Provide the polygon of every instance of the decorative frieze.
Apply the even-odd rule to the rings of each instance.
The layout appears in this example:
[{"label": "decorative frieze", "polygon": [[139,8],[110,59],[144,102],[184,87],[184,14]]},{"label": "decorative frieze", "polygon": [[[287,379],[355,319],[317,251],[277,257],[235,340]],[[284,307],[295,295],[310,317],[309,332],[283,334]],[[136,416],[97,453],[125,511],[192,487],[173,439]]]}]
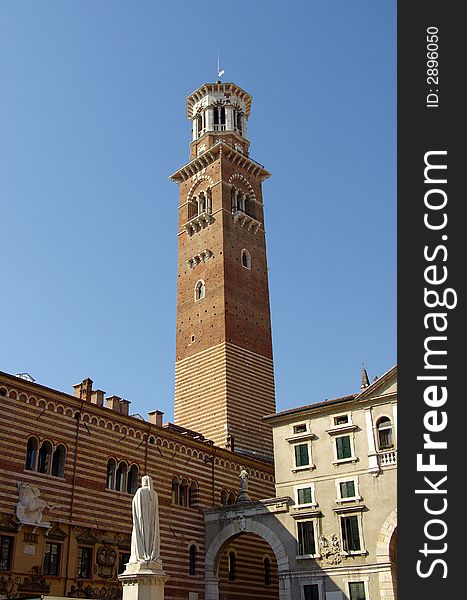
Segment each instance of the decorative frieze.
[{"label": "decorative frieze", "polygon": [[206,262],[209,259],[213,257],[213,253],[210,249],[206,249],[186,260],[186,263],[189,269],[192,269],[198,265],[198,264]]},{"label": "decorative frieze", "polygon": [[185,225],[185,229],[187,233],[190,238],[193,234],[197,233],[211,224],[214,220],[212,216],[209,212],[205,211],[190,219]]},{"label": "decorative frieze", "polygon": [[234,222],[240,224],[241,226],[253,231],[256,234],[261,226],[261,222],[255,219],[241,210],[238,210],[233,213]]}]

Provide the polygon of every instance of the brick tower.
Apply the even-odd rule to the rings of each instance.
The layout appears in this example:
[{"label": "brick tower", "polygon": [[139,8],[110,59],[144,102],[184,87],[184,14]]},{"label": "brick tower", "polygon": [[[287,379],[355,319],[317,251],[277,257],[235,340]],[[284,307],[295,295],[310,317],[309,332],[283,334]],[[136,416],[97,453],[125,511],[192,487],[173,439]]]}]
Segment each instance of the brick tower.
[{"label": "brick tower", "polygon": [[200,432],[218,445],[243,453],[272,457],[272,434],[269,426],[262,421],[262,416],[275,412],[275,398],[269,296],[262,194],[262,182],[271,175],[259,164],[250,158],[246,127],[251,107],[251,96],[235,84],[218,82],[203,85],[187,98],[187,116],[192,122],[192,141],[190,147],[190,161],[170,177],[180,186],[178,246],[178,281],[176,347],[175,424]]}]

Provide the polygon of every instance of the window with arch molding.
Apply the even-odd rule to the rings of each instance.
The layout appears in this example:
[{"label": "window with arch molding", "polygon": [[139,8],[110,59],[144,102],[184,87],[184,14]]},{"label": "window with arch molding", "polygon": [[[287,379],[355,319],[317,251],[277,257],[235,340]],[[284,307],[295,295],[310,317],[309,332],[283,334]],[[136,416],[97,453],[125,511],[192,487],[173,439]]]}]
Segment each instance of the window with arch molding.
[{"label": "window with arch molding", "polygon": [[53,453],[52,459],[52,463],[51,474],[54,476],[64,478],[65,476],[65,471],[66,449],[63,444],[59,444],[55,449]]},{"label": "window with arch molding", "polygon": [[120,462],[116,471],[115,482],[115,490],[121,492],[126,491],[127,479],[127,474],[128,468],[126,462]]},{"label": "window with arch molding", "polygon": [[229,581],[235,581],[237,577],[237,559],[236,554],[232,551],[230,551],[228,555],[228,575]]},{"label": "window with arch molding", "polygon": [[206,290],[204,281],[200,280],[196,283],[195,290],[195,301],[197,301],[202,300],[205,296]]},{"label": "window with arch molding", "polygon": [[198,493],[199,492],[198,485],[196,481],[192,481],[189,488],[188,497],[188,504],[191,508],[195,507],[199,504],[199,500]]},{"label": "window with arch molding", "polygon": [[106,488],[112,490],[116,489],[115,488],[115,482],[116,468],[117,468],[115,459],[111,458],[108,460],[107,467],[107,471]]},{"label": "window with arch molding", "polygon": [[196,562],[197,550],[196,545],[192,544],[189,549],[189,575],[193,576],[196,575]]},{"label": "window with arch molding", "polygon": [[393,438],[392,424],[391,420],[387,417],[383,416],[384,417],[379,418],[376,424],[377,433],[378,439],[378,444],[379,450],[386,450],[390,449],[394,447]]},{"label": "window with arch molding", "polygon": [[48,441],[44,441],[41,446],[39,450],[38,456],[37,471],[44,474],[50,474],[52,461],[52,444]]},{"label": "window with arch molding", "polygon": [[36,470],[37,466],[37,460],[39,443],[36,437],[29,437],[27,444],[26,457],[25,470]]},{"label": "window with arch molding", "polygon": [[127,483],[127,493],[132,494],[136,493],[138,488],[139,480],[139,470],[137,465],[133,464],[128,472]]},{"label": "window with arch molding", "polygon": [[251,256],[249,252],[245,249],[243,249],[241,253],[241,262],[243,267],[249,270],[251,270]]}]

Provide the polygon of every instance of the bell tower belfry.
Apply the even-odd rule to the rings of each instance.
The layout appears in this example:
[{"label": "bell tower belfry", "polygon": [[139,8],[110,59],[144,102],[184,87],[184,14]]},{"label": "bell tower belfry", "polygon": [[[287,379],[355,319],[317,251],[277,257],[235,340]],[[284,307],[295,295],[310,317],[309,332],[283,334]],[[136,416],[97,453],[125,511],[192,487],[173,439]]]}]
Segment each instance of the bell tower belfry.
[{"label": "bell tower belfry", "polygon": [[249,142],[247,138],[247,123],[251,107],[251,96],[234,83],[206,83],[187,98],[187,116],[192,122],[192,141],[190,145],[190,161],[170,177],[180,188],[178,240],[178,282],[176,328],[175,424],[201,433],[217,445],[230,448],[241,453],[272,458],[272,431],[261,417],[275,412],[275,396],[267,264],[263,209],[262,183],[271,174],[249,157]]}]

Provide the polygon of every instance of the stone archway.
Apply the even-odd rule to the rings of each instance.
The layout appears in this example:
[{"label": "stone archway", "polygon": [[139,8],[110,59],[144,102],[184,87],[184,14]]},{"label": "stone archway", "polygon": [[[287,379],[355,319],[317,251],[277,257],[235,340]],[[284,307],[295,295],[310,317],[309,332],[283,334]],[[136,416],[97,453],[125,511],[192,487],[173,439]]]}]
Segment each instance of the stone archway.
[{"label": "stone archway", "polygon": [[382,565],[384,564],[388,568],[379,571],[379,584],[381,593],[384,589],[384,597],[388,600],[397,600],[397,582],[395,574],[396,572],[395,566],[397,549],[397,509],[394,509],[386,519],[380,531],[376,549],[377,562]]},{"label": "stone archway", "polygon": [[[272,528],[263,522],[260,515],[255,518],[246,518],[242,513],[233,518],[231,518],[212,540],[207,549],[205,559],[205,600],[219,600],[219,581],[218,572],[219,562],[224,548],[228,542],[244,534],[255,534],[264,540],[271,548],[276,558],[279,578],[279,600],[292,600],[289,581],[287,577],[280,577],[289,572],[289,558],[279,537]],[[244,512],[237,509],[238,513]]]}]

